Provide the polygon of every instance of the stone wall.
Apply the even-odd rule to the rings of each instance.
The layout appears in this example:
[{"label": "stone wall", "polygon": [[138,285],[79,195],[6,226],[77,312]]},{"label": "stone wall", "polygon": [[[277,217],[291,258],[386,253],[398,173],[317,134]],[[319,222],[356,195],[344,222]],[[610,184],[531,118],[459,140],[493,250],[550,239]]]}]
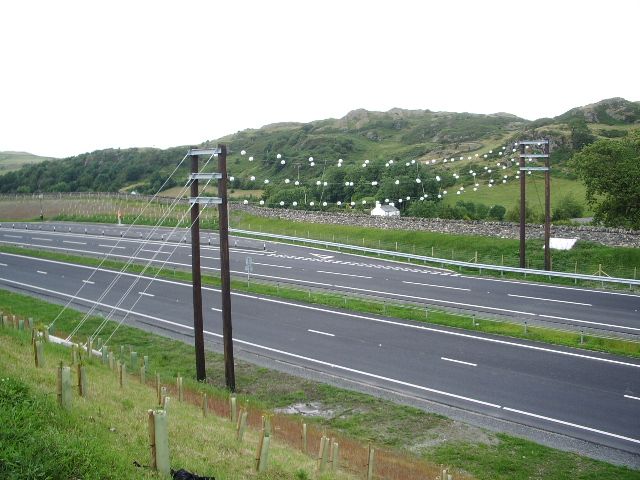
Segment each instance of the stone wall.
[{"label": "stone wall", "polygon": [[[377,217],[366,214],[353,212],[314,212],[299,210],[277,209],[238,204],[233,204],[231,209],[240,210],[255,215],[272,218],[279,218],[294,221],[392,229],[423,231],[517,239],[519,238],[519,225],[515,223],[434,219],[407,217]],[[640,247],[640,231],[632,231],[619,229],[589,226],[552,226],[551,231],[552,237],[569,238],[576,238],[611,246]],[[544,232],[543,225],[527,224],[527,238],[537,238],[542,239]]]}]

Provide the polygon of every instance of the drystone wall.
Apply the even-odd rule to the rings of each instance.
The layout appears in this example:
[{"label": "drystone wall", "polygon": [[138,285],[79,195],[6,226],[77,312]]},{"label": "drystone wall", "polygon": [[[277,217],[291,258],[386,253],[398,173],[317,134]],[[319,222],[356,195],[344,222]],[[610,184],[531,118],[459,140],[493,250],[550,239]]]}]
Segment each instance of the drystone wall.
[{"label": "drystone wall", "polygon": [[[381,228],[458,234],[517,239],[519,238],[519,225],[515,223],[434,219],[407,217],[377,217],[366,214],[351,212],[346,213],[338,212],[314,212],[299,210],[269,208],[238,204],[233,204],[231,208],[264,217],[285,219],[293,221]],[[552,237],[571,238],[598,243],[611,246],[640,247],[640,231],[632,231],[620,229],[591,226],[552,226],[551,233]],[[526,230],[527,238],[543,238],[543,225],[528,224]]]}]

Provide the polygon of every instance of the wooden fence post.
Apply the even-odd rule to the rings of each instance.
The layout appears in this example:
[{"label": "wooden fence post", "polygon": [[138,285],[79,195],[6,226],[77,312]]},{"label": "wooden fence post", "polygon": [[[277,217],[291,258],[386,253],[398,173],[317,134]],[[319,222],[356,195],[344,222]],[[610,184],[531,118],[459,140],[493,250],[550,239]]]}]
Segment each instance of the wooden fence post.
[{"label": "wooden fence post", "polygon": [[367,474],[367,480],[371,480],[373,479],[374,471],[374,467],[375,449],[371,447],[369,443],[368,452]]}]

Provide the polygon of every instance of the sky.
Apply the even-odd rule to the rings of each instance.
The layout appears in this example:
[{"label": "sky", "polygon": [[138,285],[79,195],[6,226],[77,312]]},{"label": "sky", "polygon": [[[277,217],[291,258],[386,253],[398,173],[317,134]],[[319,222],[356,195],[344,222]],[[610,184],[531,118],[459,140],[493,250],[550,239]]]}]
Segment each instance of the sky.
[{"label": "sky", "polygon": [[0,1],[0,151],[25,151],[39,155],[63,157],[104,148],[190,145],[268,123],[339,118],[356,108],[381,111],[397,108],[483,113],[508,112],[529,119],[559,115],[574,107],[613,97],[640,101],[640,40],[637,29],[640,7],[638,0],[580,1],[465,1],[375,0],[165,1],[161,0],[45,1]]}]

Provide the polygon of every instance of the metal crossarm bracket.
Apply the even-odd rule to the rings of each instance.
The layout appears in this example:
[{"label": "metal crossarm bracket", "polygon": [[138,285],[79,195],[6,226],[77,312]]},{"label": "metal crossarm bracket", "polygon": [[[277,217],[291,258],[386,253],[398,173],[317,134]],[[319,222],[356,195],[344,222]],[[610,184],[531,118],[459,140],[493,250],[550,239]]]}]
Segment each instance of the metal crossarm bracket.
[{"label": "metal crossarm bracket", "polygon": [[540,140],[533,140],[521,141],[517,143],[520,145],[536,145],[549,144],[549,140],[547,139],[542,139]]},{"label": "metal crossarm bracket", "polygon": [[221,179],[222,177],[222,173],[191,173],[189,176],[189,180],[193,181],[194,180],[204,180]]},{"label": "metal crossarm bracket", "polygon": [[189,199],[189,203],[192,204],[222,204],[222,198],[218,197],[190,197]]},{"label": "metal crossarm bracket", "polygon": [[549,156],[549,154],[520,154],[520,158],[548,158]]},{"label": "metal crossarm bracket", "polygon": [[197,156],[201,155],[206,156],[217,155],[221,152],[221,148],[211,148],[209,149],[191,149],[188,151],[188,155],[191,156]]},{"label": "metal crossarm bracket", "polygon": [[551,169],[548,167],[520,167],[519,170],[522,171],[548,171]]}]

